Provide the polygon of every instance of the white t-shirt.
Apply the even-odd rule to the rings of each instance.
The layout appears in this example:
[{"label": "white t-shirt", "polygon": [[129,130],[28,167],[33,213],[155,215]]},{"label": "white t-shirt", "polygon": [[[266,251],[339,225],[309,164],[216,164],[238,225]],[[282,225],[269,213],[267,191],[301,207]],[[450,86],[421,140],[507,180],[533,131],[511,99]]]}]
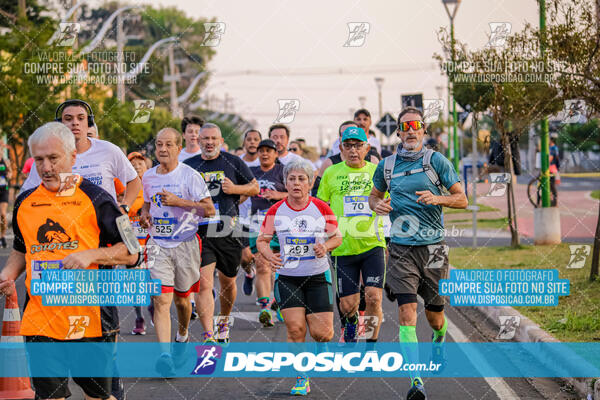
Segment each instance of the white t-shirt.
[{"label": "white t-shirt", "polygon": [[338,137],[334,142],[331,147],[331,148],[327,154],[327,158],[340,153],[339,144],[340,144],[340,140],[339,135]]},{"label": "white t-shirt", "polygon": [[310,196],[308,204],[304,209],[300,210],[293,209],[285,198],[271,207],[267,212],[260,231],[267,235],[277,234],[279,241],[281,258],[284,264],[278,271],[279,275],[296,276],[310,276],[322,273],[329,269],[328,257],[316,257],[313,246],[317,243],[325,243],[338,226],[337,220],[329,205],[321,200]]},{"label": "white t-shirt", "polygon": [[[77,153],[76,160],[72,172],[78,174],[104,189],[116,200],[116,194],[114,182],[114,178],[118,178],[124,185],[136,178],[137,174],[130,162],[120,148],[113,144],[107,141],[92,138],[88,138],[91,143],[91,147],[83,153]],[[25,191],[38,186],[42,183],[35,167],[35,165],[21,188],[21,192]]]},{"label": "white t-shirt", "polygon": [[288,151],[288,152],[285,156],[281,157],[279,157],[279,162],[285,166],[295,160],[305,160],[297,154],[295,154],[290,151]]},{"label": "white t-shirt", "polygon": [[198,150],[198,151],[191,153],[187,152],[185,148],[183,149],[182,149],[178,157],[178,160],[180,163],[187,159],[197,155],[200,155],[201,153],[201,149]]},{"label": "white t-shirt", "polygon": [[166,174],[157,174],[158,165],[145,173],[142,178],[144,202],[150,203],[150,214],[152,218],[152,226],[149,230],[149,234],[159,246],[167,248],[177,247],[181,242],[189,240],[196,234],[200,217],[193,212],[183,208],[162,205],[160,193],[164,189],[183,199],[197,202],[211,196],[201,174],[185,164],[179,163],[174,170]]},{"label": "white t-shirt", "polygon": [[[239,205],[239,219],[242,224],[248,226],[250,222],[251,201],[249,197],[247,200]],[[249,168],[251,167],[260,166],[260,161],[258,157],[253,161],[247,161],[243,158],[245,154],[239,156],[246,164]]]}]

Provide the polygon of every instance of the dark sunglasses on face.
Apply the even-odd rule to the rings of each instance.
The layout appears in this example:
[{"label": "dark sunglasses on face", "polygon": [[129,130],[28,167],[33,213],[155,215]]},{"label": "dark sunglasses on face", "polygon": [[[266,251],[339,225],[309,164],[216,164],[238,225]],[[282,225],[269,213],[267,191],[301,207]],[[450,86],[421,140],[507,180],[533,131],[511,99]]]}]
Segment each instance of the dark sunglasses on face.
[{"label": "dark sunglasses on face", "polygon": [[299,148],[290,147],[292,148],[288,148],[288,151],[296,152],[299,151]]},{"label": "dark sunglasses on face", "polygon": [[422,121],[416,120],[414,121],[409,121],[401,122],[398,126],[398,131],[401,132],[408,132],[411,127],[413,131],[415,131],[423,128],[424,125]]},{"label": "dark sunglasses on face", "polygon": [[363,148],[365,144],[364,142],[351,143],[347,142],[343,142],[343,145],[344,149],[349,150],[353,148],[359,150]]}]

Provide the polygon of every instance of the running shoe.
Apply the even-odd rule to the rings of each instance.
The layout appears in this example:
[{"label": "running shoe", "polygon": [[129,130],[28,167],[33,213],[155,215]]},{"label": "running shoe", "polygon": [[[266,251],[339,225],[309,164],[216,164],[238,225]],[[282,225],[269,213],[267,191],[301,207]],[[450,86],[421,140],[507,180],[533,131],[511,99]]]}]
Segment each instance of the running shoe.
[{"label": "running shoe", "polygon": [[274,325],[270,311],[266,309],[262,309],[259,314],[259,322],[263,324],[264,327],[273,327]]},{"label": "running shoe", "polygon": [[345,327],[343,325],[341,328],[341,333],[340,338],[338,343],[343,344],[345,343],[344,336],[345,331]]},{"label": "running shoe", "polygon": [[162,376],[166,378],[175,376],[175,372],[173,360],[171,354],[167,353],[163,353],[159,358],[156,363],[155,368]]},{"label": "running shoe", "polygon": [[203,345],[210,345],[217,344],[217,342],[214,338],[212,334],[213,333],[205,333],[207,332],[203,333]]},{"label": "running shoe", "polygon": [[0,240],[0,246],[3,248],[7,248],[7,243],[5,237],[1,237]]},{"label": "running shoe", "polygon": [[280,307],[274,298],[273,299],[270,309],[276,312],[276,317],[279,322],[284,322],[284,320],[283,316],[281,312],[281,308]]},{"label": "running shoe", "polygon": [[194,320],[198,318],[198,315],[196,311],[196,305],[194,300],[191,300],[191,302],[192,310],[190,319],[193,320]]},{"label": "running shoe", "polygon": [[185,356],[186,354],[187,346],[186,344],[190,342],[190,335],[188,330],[187,336],[183,341],[178,332],[177,333],[174,342],[176,342],[172,345],[173,351],[173,358],[175,366],[179,368],[187,361]]},{"label": "running shoe", "polygon": [[297,381],[295,385],[291,390],[290,394],[293,395],[307,395],[310,393],[310,389],[309,378],[305,376],[297,376]]},{"label": "running shoe", "polygon": [[446,357],[445,340],[445,335],[437,338],[435,341],[435,334],[432,334],[432,347],[431,360],[433,363],[440,364],[436,372],[441,372],[445,368],[447,361]]},{"label": "running shoe", "polygon": [[422,380],[419,378],[415,378],[412,383],[407,395],[406,399],[409,400],[426,400],[427,398],[425,390],[423,384]]},{"label": "running shoe", "polygon": [[226,321],[219,321],[217,325],[217,334],[216,338],[217,342],[222,343],[229,343],[229,335],[230,327],[228,322]]},{"label": "running shoe", "polygon": [[130,332],[134,335],[144,335],[146,334],[144,318],[136,318],[135,323],[135,328]]},{"label": "running shoe", "polygon": [[357,342],[359,323],[359,318],[358,313],[356,313],[354,318],[355,322],[353,324],[348,318],[346,321],[344,333],[344,342],[347,343],[353,343]]}]

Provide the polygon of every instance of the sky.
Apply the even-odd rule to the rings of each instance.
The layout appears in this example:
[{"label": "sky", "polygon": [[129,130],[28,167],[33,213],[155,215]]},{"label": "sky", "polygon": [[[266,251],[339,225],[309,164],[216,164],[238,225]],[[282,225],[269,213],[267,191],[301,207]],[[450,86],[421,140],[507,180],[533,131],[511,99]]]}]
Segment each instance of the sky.
[{"label": "sky", "polygon": [[[192,0],[152,0],[154,6],[175,6],[193,17],[212,18],[225,24],[225,30],[208,67],[212,75],[203,96],[230,97],[229,107],[265,134],[277,117],[280,99],[298,99],[299,106],[293,121],[289,123],[293,138],[302,137],[310,144],[327,146],[335,139],[337,128],[342,121],[352,118],[352,112],[361,107],[361,96],[365,107],[371,111],[374,122],[379,119],[378,92],[374,77],[384,77],[382,89],[383,111],[396,115],[401,109],[401,94],[422,93],[425,99],[447,98],[446,77],[442,75],[433,54],[442,52],[437,36],[438,29],[449,26],[449,20],[441,0],[409,1],[354,0],[300,1],[264,0],[252,2]],[[538,9],[536,0],[463,0],[460,5],[455,20],[455,36],[471,48],[481,48],[489,41],[490,22],[510,22],[513,32],[521,29],[525,23],[538,24]],[[369,30],[361,46],[344,46],[349,37],[349,22],[367,23]],[[185,88],[178,88],[182,94]]]}]

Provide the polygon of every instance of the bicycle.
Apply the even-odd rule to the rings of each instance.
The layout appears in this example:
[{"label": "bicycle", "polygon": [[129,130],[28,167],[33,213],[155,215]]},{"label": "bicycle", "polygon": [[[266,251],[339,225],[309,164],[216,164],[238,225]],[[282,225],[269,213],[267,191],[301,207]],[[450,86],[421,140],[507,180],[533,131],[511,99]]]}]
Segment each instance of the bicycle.
[{"label": "bicycle", "polygon": [[[536,208],[541,208],[541,202],[542,197],[541,188],[542,190],[541,174],[539,174],[530,180],[528,184],[527,189],[528,198],[531,204]],[[555,183],[555,178],[552,174],[550,177],[550,186],[551,206],[556,206],[557,202],[557,195]],[[535,183],[535,193],[533,192],[534,185]],[[535,195],[535,202],[533,196]]]}]

